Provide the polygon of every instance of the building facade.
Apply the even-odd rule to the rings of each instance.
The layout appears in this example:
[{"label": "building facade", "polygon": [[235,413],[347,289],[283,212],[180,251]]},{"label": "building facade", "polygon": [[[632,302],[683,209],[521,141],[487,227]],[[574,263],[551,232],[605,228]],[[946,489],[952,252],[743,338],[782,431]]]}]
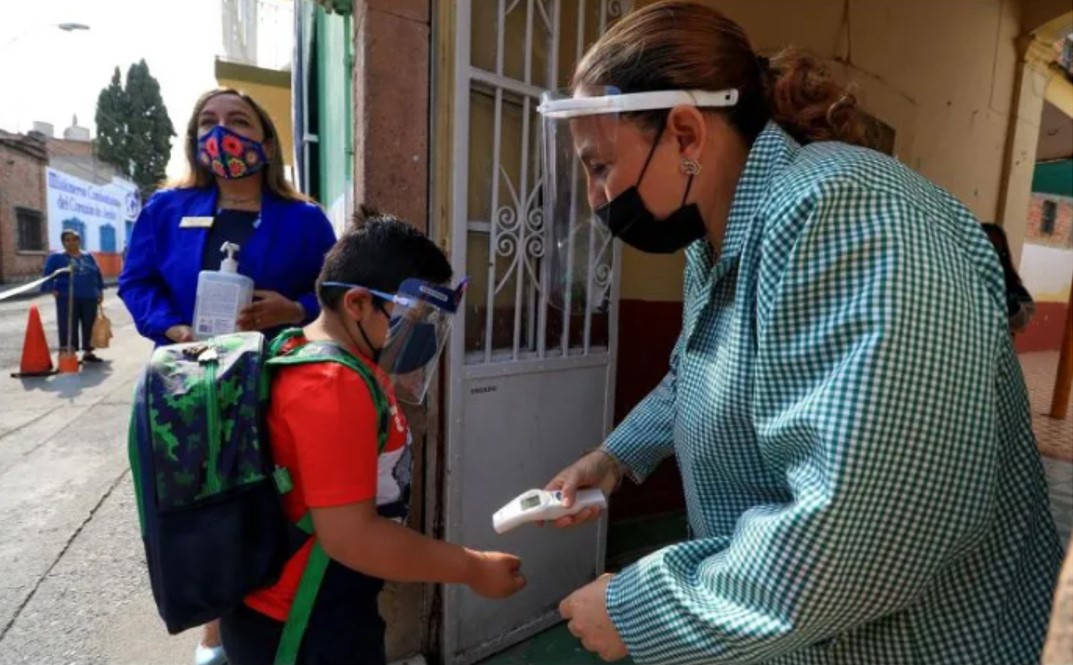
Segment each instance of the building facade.
[{"label": "building facade", "polygon": [[48,162],[46,138],[37,132],[26,135],[13,134],[0,130],[0,283],[26,282],[40,276],[48,251],[48,235],[45,172]]},{"label": "building facade", "polygon": [[1073,159],[1067,159],[1041,163],[1036,166],[1023,249],[1019,270],[1023,282],[1035,301],[1036,311],[1026,330],[1016,340],[1018,350],[1024,352],[1059,350],[1063,341],[1073,279]]}]

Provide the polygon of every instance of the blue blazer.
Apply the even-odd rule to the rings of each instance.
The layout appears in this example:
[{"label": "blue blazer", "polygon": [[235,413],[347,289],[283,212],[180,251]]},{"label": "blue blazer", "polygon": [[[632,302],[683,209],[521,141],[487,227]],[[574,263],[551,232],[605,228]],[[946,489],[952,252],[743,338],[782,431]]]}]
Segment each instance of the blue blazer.
[{"label": "blue blazer", "polygon": [[[176,325],[190,325],[193,319],[197,283],[208,228],[180,227],[184,217],[212,217],[216,214],[217,188],[173,189],[156,192],[141,211],[133,230],[123,271],[119,279],[119,295],[128,308],[140,333],[158,344],[169,344],[165,331]],[[321,209],[314,204],[285,200],[266,190],[262,199],[261,222],[239,254],[239,272],[253,279],[257,289],[275,291],[302,304],[310,321],[318,315],[320,310],[314,286],[325,255],[335,242],[334,230]]]}]

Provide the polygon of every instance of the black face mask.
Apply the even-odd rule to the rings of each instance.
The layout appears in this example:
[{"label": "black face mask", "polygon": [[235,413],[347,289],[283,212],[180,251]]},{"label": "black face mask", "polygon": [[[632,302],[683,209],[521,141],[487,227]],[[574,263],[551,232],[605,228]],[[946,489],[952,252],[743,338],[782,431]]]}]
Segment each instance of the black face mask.
[{"label": "black face mask", "polygon": [[[362,322],[358,321],[357,326],[362,337],[370,351],[370,358],[374,364],[378,364],[383,351],[383,346],[377,347],[373,345],[364,328]],[[379,311],[390,320],[390,316],[383,304],[378,300],[374,299],[373,304],[374,308]]]},{"label": "black face mask", "polygon": [[[439,348],[438,339],[435,326],[429,322],[416,323],[411,331],[405,347],[393,363],[392,372],[397,375],[406,374],[417,370],[428,364],[436,354]],[[390,328],[395,329],[401,322],[401,320],[393,320]]]},{"label": "black face mask", "polygon": [[662,126],[651,148],[637,183],[594,211],[598,218],[606,224],[614,237],[643,252],[657,254],[668,254],[676,252],[705,236],[707,231],[697,205],[685,203],[693,181],[693,175],[689,176],[681,206],[663,220],[657,220],[642,200],[638,188],[647,170],[663,132]]}]

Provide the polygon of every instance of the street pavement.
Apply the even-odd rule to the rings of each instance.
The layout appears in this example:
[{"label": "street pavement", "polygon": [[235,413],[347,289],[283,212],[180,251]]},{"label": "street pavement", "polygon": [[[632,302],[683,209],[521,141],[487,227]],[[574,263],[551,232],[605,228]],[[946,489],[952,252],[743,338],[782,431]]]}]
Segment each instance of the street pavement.
[{"label": "street pavement", "polygon": [[50,298],[0,303],[0,471],[0,638],[0,664],[65,665],[151,665],[190,664],[197,634],[168,637],[153,605],[144,565],[126,453],[126,432],[135,378],[152,346],[138,336],[123,306],[111,290],[105,300],[105,311],[114,324],[112,347],[98,353],[108,362],[84,368],[80,374],[31,379],[7,378],[19,363],[29,303],[39,304],[51,345],[56,346],[55,308]]}]

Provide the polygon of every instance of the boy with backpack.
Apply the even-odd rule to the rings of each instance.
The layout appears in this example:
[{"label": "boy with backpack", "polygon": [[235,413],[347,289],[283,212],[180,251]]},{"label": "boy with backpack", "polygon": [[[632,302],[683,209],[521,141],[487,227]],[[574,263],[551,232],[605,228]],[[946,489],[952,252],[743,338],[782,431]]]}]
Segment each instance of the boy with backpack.
[{"label": "boy with backpack", "polygon": [[[242,351],[257,340],[244,333],[206,344],[159,349],[136,398],[131,457],[154,596],[171,633],[195,625],[224,608],[220,624],[225,652],[232,665],[313,664],[384,665],[384,627],[377,608],[383,580],[466,584],[483,597],[505,598],[525,587],[519,560],[512,555],[471,550],[425,536],[402,525],[408,510],[410,475],[410,433],[396,399],[421,402],[439,358],[452,316],[461,302],[465,285],[451,289],[452,268],[443,252],[419,231],[391,216],[364,207],[327,256],[316,288],[323,312],[307,329],[283,332],[260,362],[256,352]],[[272,386],[263,419],[270,453],[261,461],[251,395]],[[208,445],[186,430],[207,409]],[[275,523],[290,525],[276,536]]]}]

